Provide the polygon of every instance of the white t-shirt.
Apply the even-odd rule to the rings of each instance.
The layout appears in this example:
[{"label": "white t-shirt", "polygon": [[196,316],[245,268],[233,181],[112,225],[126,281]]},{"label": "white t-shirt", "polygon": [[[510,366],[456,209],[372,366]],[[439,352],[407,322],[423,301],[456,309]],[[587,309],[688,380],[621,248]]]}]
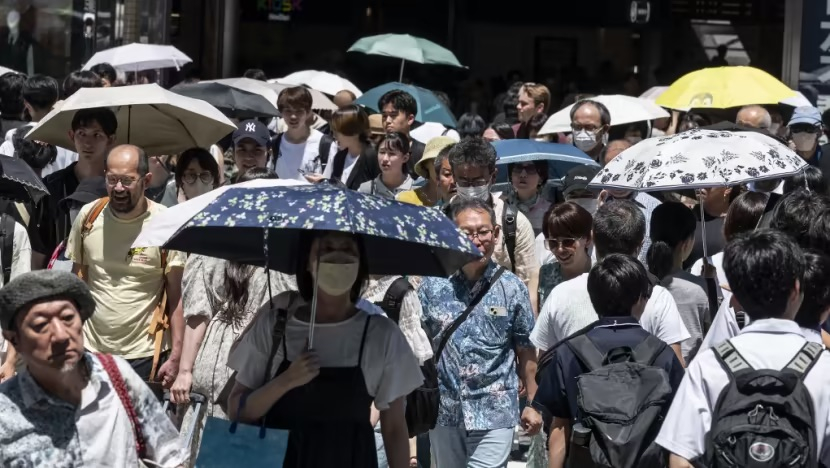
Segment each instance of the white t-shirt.
[{"label": "white t-shirt", "polygon": [[[342,322],[327,324],[316,323],[313,346],[320,358],[320,367],[353,367],[357,365],[363,332],[367,317],[371,316],[365,342],[361,366],[368,393],[375,397],[375,406],[380,410],[388,409],[390,403],[410,393],[424,382],[419,364],[403,334],[394,322],[384,316],[379,308],[361,299],[356,306],[360,309],[354,316]],[[237,382],[251,389],[261,388],[266,373],[265,369],[273,344],[272,331],[276,316],[266,303],[240,337],[229,355],[227,366],[237,371]],[[309,324],[294,317],[294,312],[305,302],[298,297],[290,309],[285,334],[288,359],[293,362],[302,352],[307,342]],[[270,375],[275,375],[284,358],[282,346],[278,344]],[[286,307],[290,293],[284,293],[274,298],[274,307]]]},{"label": "white t-shirt", "polygon": [[[720,395],[730,380],[712,350],[701,350],[698,355],[689,365],[657,438],[655,443],[690,461],[705,453],[705,445],[711,429],[714,409]],[[746,326],[739,335],[731,339],[733,345],[753,368],[779,370],[786,366],[806,342],[796,322],[787,320],[765,319]],[[804,383],[813,401],[819,461],[826,465],[830,462],[830,451],[826,442],[830,436],[830,355],[823,352],[817,363],[804,379]]]},{"label": "white t-shirt", "polygon": [[[41,172],[41,177],[44,178],[50,174],[66,167],[78,160],[78,154],[61,147],[57,147],[57,155],[55,161],[46,165]],[[13,129],[8,131],[2,144],[0,144],[0,154],[7,156],[14,156],[14,147],[12,139],[17,129]]]},{"label": "white t-shirt", "polygon": [[[342,173],[339,179],[345,184],[348,180],[352,171],[355,167],[355,165],[360,156],[361,155],[354,156],[347,153],[344,161],[344,165]],[[334,155],[331,155],[329,161],[329,162],[325,170],[324,175],[327,179],[332,177],[334,164],[333,163],[334,159]],[[336,147],[336,142],[332,144]]]},{"label": "white t-shirt", "polygon": [[[292,179],[307,182],[301,170],[308,174],[324,174],[323,168],[319,158],[319,147],[323,134],[311,128],[309,137],[305,142],[297,144],[289,142],[284,133],[280,141],[279,155],[273,155],[276,159],[275,170],[280,179]],[[337,144],[332,141],[328,159],[328,166],[330,166],[338,149]]]},{"label": "white t-shirt", "polygon": [[[13,257],[11,263],[10,279],[14,279],[18,276],[31,270],[31,247],[27,231],[22,225],[16,222],[14,227],[13,244]],[[0,365],[4,364],[7,351],[7,344],[1,334],[0,336]],[[4,285],[2,272],[0,272],[0,288]],[[2,249],[0,249],[0,257],[2,254]]]},{"label": "white t-shirt", "polygon": [[[593,308],[587,288],[588,272],[555,286],[543,306],[530,337],[531,342],[540,350],[547,350],[559,342],[596,321],[598,317]],[[640,319],[642,328],[670,345],[684,341],[691,336],[683,322],[673,297],[666,289],[660,286],[654,286],[651,296]]]}]

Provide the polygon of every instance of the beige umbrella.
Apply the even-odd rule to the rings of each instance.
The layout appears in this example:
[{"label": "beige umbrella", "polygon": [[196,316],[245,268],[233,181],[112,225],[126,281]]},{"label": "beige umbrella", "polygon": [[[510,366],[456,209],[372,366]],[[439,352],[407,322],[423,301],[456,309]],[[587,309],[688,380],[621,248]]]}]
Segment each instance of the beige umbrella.
[{"label": "beige umbrella", "polygon": [[[331,99],[321,92],[315,89],[307,88],[312,96],[312,108],[315,110],[329,110],[334,111],[338,109]],[[295,87],[297,85],[286,84],[278,82],[272,80],[271,82],[265,83],[266,85],[278,93],[287,88]]]},{"label": "beige umbrella", "polygon": [[78,110],[102,107],[111,107],[117,117],[118,125],[116,142],[133,144],[142,147],[149,155],[175,154],[192,147],[208,147],[236,129],[235,125],[216,108],[204,101],[190,98],[168,91],[154,84],[121,87],[99,88],[83,88],[58,105],[27,134],[25,138],[42,141],[73,150],[74,146],[68,135],[73,117]]},{"label": "beige umbrella", "polygon": [[279,93],[266,82],[242,77],[240,78],[231,78],[203,81],[200,83],[218,83],[247,92],[260,95],[262,96],[276,107]]}]

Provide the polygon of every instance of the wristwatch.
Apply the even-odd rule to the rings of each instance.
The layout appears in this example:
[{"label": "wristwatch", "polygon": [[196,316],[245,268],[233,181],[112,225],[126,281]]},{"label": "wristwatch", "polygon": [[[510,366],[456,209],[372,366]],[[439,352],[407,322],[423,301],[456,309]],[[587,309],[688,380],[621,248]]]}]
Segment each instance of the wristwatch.
[{"label": "wristwatch", "polygon": [[544,406],[535,401],[531,399],[527,399],[525,407],[529,407],[542,414],[544,407]]}]

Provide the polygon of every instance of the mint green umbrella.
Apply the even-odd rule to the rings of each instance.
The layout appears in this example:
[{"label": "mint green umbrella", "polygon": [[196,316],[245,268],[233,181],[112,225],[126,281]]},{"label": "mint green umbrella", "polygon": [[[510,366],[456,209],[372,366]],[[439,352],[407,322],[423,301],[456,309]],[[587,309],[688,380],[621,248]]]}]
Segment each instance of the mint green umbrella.
[{"label": "mint green umbrella", "polygon": [[361,52],[366,54],[392,57],[401,59],[400,77],[402,81],[404,65],[406,61],[424,64],[440,64],[463,68],[459,61],[451,51],[431,41],[406,34],[386,34],[361,38],[349,48],[347,52]]}]

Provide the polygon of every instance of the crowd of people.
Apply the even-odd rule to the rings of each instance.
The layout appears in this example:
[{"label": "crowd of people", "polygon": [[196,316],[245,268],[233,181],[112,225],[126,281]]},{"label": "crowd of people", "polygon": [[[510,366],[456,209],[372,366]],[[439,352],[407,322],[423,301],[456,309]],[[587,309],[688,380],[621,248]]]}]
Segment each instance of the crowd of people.
[{"label": "crowd of people", "polygon": [[[50,194],[37,203],[2,201],[0,226],[11,226],[11,249],[2,248],[0,388],[0,464],[11,466],[135,466],[142,460],[163,467],[193,466],[208,417],[291,431],[283,467],[506,467],[509,460],[523,457],[529,467],[817,466],[830,463],[824,443],[830,435],[830,395],[827,316],[830,311],[830,209],[822,118],[817,108],[798,107],[787,124],[775,128],[769,108],[748,105],[737,114],[742,131],[758,131],[789,145],[809,166],[792,179],[691,191],[646,192],[596,189],[588,185],[600,169],[644,138],[675,134],[710,123],[692,112],[644,126],[615,127],[607,107],[587,96],[570,110],[571,133],[538,135],[552,108],[550,91],[536,82],[518,84],[514,109],[487,125],[479,115],[463,115],[455,132],[420,133],[416,98],[399,89],[384,94],[371,115],[347,91],[334,96],[339,108],[323,118],[312,110],[312,96],[306,87],[288,87],[278,95],[279,118],[236,120],[237,129],[210,148],[192,148],[175,155],[154,155],[117,139],[118,119],[109,107],[78,110],[67,130],[76,147],[64,148],[23,138],[58,102],[81,88],[117,85],[114,69],[100,65],[96,71],[71,73],[62,83],[48,76],[0,75],[1,157],[22,159],[43,181]],[[292,275],[208,256],[132,245],[149,221],[167,209],[227,185],[275,178],[336,185],[342,189],[443,211],[483,256],[448,277],[369,276],[363,239],[348,234],[309,231],[300,242],[300,259]],[[599,164],[575,166],[552,190],[547,160],[500,165],[493,141],[520,138],[572,143]],[[413,432],[406,398],[429,383],[428,367],[434,367],[440,402],[431,429]],[[497,173],[507,170],[508,190],[493,193]],[[190,441],[176,428],[197,426]],[[313,348],[307,345],[309,323],[316,328]],[[515,444],[516,433],[531,437],[529,444]],[[265,79],[255,69],[245,75]],[[192,406],[196,394],[206,403]]]}]

